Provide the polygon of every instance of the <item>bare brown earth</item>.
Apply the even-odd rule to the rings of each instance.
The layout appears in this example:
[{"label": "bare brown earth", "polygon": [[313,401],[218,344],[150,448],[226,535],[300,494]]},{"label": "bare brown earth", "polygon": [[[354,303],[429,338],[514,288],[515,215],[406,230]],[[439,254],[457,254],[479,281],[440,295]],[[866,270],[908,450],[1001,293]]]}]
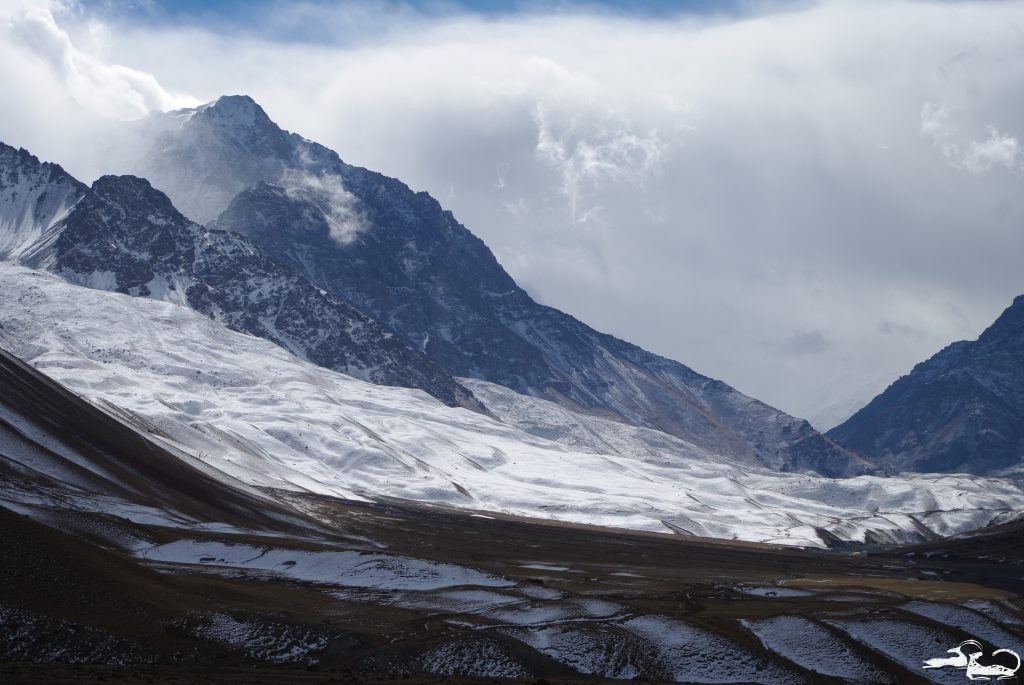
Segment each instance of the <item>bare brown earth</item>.
[{"label": "bare brown earth", "polygon": [[[613,682],[579,673],[503,633],[501,623],[456,605],[418,608],[400,605],[401,593],[324,587],[214,568],[166,564],[147,566],[126,555],[7,511],[0,511],[0,606],[17,607],[48,623],[35,653],[22,655],[38,660],[59,647],[72,660],[98,662],[91,665],[29,664],[9,654],[2,672],[4,682],[74,682],[111,679],[127,682],[360,682],[513,682],[517,680],[424,674],[418,657],[443,642],[474,642],[483,635],[530,672],[522,682]],[[434,507],[338,502],[317,498],[311,501],[345,539],[364,538],[411,557],[464,564],[514,581],[517,588],[540,588],[557,599],[531,601],[531,606],[563,606],[575,600],[598,599],[624,608],[617,615],[660,615],[705,628],[819,683],[843,682],[804,671],[762,647],[737,621],[788,613],[820,619],[839,612],[861,616],[886,616],[930,626],[935,622],[899,608],[913,597],[949,602],[1002,599],[1009,607],[1020,607],[1021,569],[1016,565],[978,557],[946,559],[928,552],[978,547],[974,538],[906,550],[881,550],[864,554],[808,551],[525,521],[502,517],[482,518]],[[182,627],[190,620],[215,612],[282,627],[280,633],[314,631],[328,637],[314,664],[267,665],[235,648],[197,638]],[[112,517],[77,514],[63,528],[81,530],[85,521],[133,530],[158,542],[183,537],[181,530],[153,528],[146,530]],[[349,548],[349,544],[319,540],[281,541],[255,535],[215,535],[219,539],[300,549]],[[925,682],[920,675],[865,647],[850,644],[899,683]],[[751,596],[743,588],[814,588],[813,596]],[[580,620],[574,624],[598,631],[615,623]],[[666,681],[652,664],[644,679]],[[942,629],[957,638],[971,636],[947,625]],[[1011,633],[1024,638],[1020,627],[1006,626]]]}]

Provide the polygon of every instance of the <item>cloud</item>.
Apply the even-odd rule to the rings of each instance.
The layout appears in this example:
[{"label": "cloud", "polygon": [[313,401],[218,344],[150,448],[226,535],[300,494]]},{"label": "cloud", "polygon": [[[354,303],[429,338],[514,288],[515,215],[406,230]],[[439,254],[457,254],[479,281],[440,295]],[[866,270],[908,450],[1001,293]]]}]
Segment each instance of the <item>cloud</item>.
[{"label": "cloud", "polygon": [[358,208],[358,199],[344,187],[343,179],[335,174],[323,173],[316,174],[303,172],[293,169],[287,169],[280,182],[288,195],[311,201],[320,208],[328,224],[330,236],[336,242],[343,245],[349,243],[370,226],[366,217]]},{"label": "cloud", "polygon": [[[232,31],[227,24],[151,23],[129,15],[55,11],[51,14],[81,56],[74,59],[98,92],[111,89],[117,117],[150,106],[163,96],[108,66],[153,76],[164,94],[188,93],[205,102],[225,93],[249,93],[283,126],[336,149],[347,162],[374,168],[436,196],[492,248],[503,265],[535,296],[599,328],[676,359],[794,414],[810,415],[824,405],[822,392],[865,397],[955,339],[976,336],[1024,287],[1018,256],[1024,252],[1021,152],[1024,68],[1024,4],[997,2],[856,2],[756,3],[728,16],[626,17],[580,11],[555,14],[512,12],[483,18],[456,11],[425,16],[406,6],[384,13],[278,0],[273,11],[289,20],[287,32]],[[84,179],[115,166],[97,143],[103,122],[75,100],[105,109],[72,86],[63,64],[0,32],[0,138],[64,163]]]},{"label": "cloud", "polygon": [[766,349],[775,354],[783,356],[797,357],[820,354],[825,352],[833,345],[822,332],[816,331],[795,331],[789,337],[779,340],[769,341],[763,344]]},{"label": "cloud", "polygon": [[[67,32],[57,24],[54,12],[69,9],[58,3],[37,2],[16,6],[7,16],[3,27],[5,39],[13,42],[46,63],[60,79],[70,96],[87,109],[102,116],[118,119],[130,119],[142,116],[149,112],[197,105],[198,101],[189,96],[170,92],[163,88],[151,74],[117,64],[109,64],[75,46]],[[103,31],[102,26],[95,22],[88,22],[87,27],[95,41]]]},{"label": "cloud", "polygon": [[972,173],[981,173],[994,167],[1001,166],[1010,171],[1019,173],[1021,169],[1021,151],[1019,142],[1015,136],[1002,133],[993,126],[988,129],[989,137],[982,142],[972,141],[970,147],[964,155],[963,160],[963,167]]},{"label": "cloud", "polygon": [[920,339],[928,337],[927,332],[913,326],[885,319],[878,321],[878,331],[886,335],[907,338],[915,338]]},{"label": "cloud", "polygon": [[976,175],[1000,167],[1012,173],[1019,174],[1024,170],[1024,156],[1016,136],[1004,133],[991,124],[987,128],[988,137],[982,141],[974,140],[969,141],[964,149],[955,141],[958,131],[952,120],[950,108],[946,105],[927,102],[921,108],[921,134],[931,140],[952,167],[960,169]]},{"label": "cloud", "polygon": [[563,133],[557,133],[546,108],[541,103],[534,109],[534,119],[537,129],[536,156],[557,172],[561,179],[560,192],[568,200],[569,212],[574,222],[583,223],[600,212],[600,205],[580,206],[608,184],[626,182],[642,188],[648,178],[657,172],[667,152],[667,145],[660,140],[656,131],[638,132],[624,122],[614,120],[582,123],[577,121]]},{"label": "cloud", "polygon": [[921,134],[932,139],[938,147],[948,144],[956,130],[952,123],[950,110],[948,106],[927,102],[922,105],[920,130]]}]

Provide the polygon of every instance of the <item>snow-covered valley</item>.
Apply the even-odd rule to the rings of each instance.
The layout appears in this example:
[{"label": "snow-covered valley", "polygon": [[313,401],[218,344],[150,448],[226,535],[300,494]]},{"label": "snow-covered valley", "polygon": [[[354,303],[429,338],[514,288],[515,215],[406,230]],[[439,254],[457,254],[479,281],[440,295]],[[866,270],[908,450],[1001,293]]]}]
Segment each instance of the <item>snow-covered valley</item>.
[{"label": "snow-covered valley", "polygon": [[560,406],[483,382],[465,381],[497,418],[445,406],[422,391],[372,385],[302,361],[270,342],[235,332],[182,306],[74,286],[52,275],[9,264],[0,265],[0,340],[6,348],[77,393],[125,417],[154,438],[190,453],[223,479],[282,492],[307,492],[353,499],[400,498],[477,510],[633,529],[816,547],[839,541],[898,542],[955,534],[1014,518],[1024,507],[1024,492],[1011,481],[956,475],[915,475],[834,479],[779,473],[735,463],[663,433],[571,412]]}]

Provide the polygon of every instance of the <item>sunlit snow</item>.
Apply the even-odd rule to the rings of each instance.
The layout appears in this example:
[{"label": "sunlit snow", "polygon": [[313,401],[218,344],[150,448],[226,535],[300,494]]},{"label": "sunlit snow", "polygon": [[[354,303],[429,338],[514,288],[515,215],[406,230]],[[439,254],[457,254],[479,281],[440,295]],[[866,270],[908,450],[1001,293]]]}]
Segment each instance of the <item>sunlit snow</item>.
[{"label": "sunlit snow", "polygon": [[194,455],[225,477],[253,485],[363,499],[391,496],[487,511],[629,528],[822,547],[819,527],[842,539],[862,541],[866,532],[883,541],[919,540],[924,528],[946,535],[973,529],[1024,511],[1024,492],[1010,482],[959,475],[919,475],[891,478],[863,477],[841,480],[778,473],[728,462],[673,437],[571,412],[541,400],[522,397],[496,386],[473,388],[505,422],[443,405],[420,391],[373,385],[306,363],[267,341],[233,332],[185,307],[74,286],[54,276],[4,264],[0,268],[0,341],[31,363],[79,393],[136,423],[141,429]]}]

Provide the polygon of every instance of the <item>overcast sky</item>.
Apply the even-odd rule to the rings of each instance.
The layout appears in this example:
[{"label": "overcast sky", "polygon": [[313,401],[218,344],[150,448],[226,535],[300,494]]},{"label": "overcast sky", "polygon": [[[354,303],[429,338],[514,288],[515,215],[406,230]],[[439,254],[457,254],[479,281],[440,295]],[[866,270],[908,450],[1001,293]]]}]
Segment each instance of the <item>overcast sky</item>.
[{"label": "overcast sky", "polygon": [[242,92],[253,96],[280,125],[334,148],[346,161],[382,171],[434,195],[493,249],[501,262],[532,295],[595,326],[679,361],[823,427],[953,340],[976,337],[1024,288],[1024,150],[1024,2],[636,2],[625,15],[612,3],[431,2],[330,4],[313,2],[59,2],[8,0],[0,11],[0,139],[62,164],[86,182],[110,168],[97,142],[108,122]]}]

